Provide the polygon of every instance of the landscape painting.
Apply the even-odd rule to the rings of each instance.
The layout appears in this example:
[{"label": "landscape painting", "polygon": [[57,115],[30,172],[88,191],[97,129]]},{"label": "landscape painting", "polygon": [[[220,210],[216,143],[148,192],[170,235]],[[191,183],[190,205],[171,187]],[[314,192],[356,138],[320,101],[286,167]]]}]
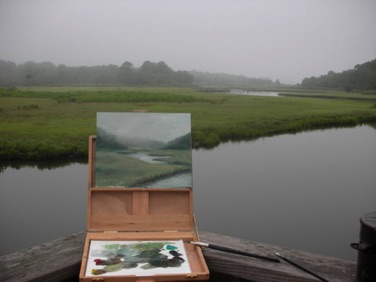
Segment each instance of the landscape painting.
[{"label": "landscape painting", "polygon": [[184,113],[145,113],[141,112],[127,113],[117,113],[103,112],[97,114],[96,151],[96,187],[126,187],[130,188],[141,187],[166,188],[192,187],[192,163],[190,114]]},{"label": "landscape painting", "polygon": [[86,269],[86,276],[98,276],[127,275],[144,276],[170,274],[185,274],[191,272],[183,242],[182,240],[166,241],[99,241],[91,240],[90,245],[89,256]]}]

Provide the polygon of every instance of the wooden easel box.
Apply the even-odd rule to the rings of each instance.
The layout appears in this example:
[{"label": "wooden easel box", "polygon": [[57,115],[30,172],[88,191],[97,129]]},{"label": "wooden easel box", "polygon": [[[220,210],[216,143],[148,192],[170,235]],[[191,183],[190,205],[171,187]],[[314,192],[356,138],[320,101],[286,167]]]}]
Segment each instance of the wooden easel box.
[{"label": "wooden easel box", "polygon": [[[167,281],[196,281],[209,279],[209,271],[200,248],[186,242],[199,240],[193,212],[193,201],[192,188],[99,188],[95,186],[96,136],[89,136],[88,185],[87,231],[80,273],[80,281],[133,281],[138,282]],[[148,240],[183,240],[190,267],[192,273],[146,276],[116,276],[115,272],[113,276],[85,276],[88,260],[91,240],[128,240],[133,241]]]}]

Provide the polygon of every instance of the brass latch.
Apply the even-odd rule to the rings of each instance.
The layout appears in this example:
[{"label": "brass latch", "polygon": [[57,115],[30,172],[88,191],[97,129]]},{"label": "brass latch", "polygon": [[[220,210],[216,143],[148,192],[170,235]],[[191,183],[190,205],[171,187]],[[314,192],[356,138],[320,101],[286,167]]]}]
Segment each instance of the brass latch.
[{"label": "brass latch", "polygon": [[93,278],[92,281],[104,281],[104,279],[102,278]]},{"label": "brass latch", "polygon": [[198,275],[194,274],[189,274],[191,275],[187,275],[186,278],[189,279],[197,279],[198,277]]}]

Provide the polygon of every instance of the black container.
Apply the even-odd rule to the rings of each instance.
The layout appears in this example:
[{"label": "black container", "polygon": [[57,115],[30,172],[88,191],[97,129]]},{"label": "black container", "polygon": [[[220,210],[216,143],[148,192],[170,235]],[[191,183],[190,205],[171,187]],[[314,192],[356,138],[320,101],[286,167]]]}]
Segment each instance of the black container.
[{"label": "black container", "polygon": [[360,219],[361,226],[360,231],[360,243],[352,243],[351,247],[358,250],[356,282],[376,282],[376,212],[372,212],[364,215]]}]

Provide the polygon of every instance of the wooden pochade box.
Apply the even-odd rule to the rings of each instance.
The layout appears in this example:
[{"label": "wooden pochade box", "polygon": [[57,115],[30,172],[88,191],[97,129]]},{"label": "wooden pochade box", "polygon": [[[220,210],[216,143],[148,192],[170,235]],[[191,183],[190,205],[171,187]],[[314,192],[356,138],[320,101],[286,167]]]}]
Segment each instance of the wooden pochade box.
[{"label": "wooden pochade box", "polygon": [[[96,164],[96,136],[89,136],[88,187],[87,231],[80,273],[80,281],[135,281],[139,282],[166,281],[197,281],[209,279],[209,271],[200,248],[187,242],[190,241],[198,241],[198,234],[193,212],[193,201],[192,188],[138,188],[96,187],[95,182]],[[103,241],[104,248],[98,256],[106,252],[114,254],[113,249],[126,251],[129,245],[137,247],[144,242],[150,245],[156,244],[160,246],[164,243],[165,253],[169,248],[183,256],[185,268],[181,271],[182,265],[178,267],[172,263],[172,267],[168,267],[173,259],[169,259],[158,267],[152,266],[156,271],[152,274],[144,274],[134,268],[134,264],[130,263],[130,267],[127,274],[119,274],[121,271],[114,271],[110,267],[119,268],[126,266],[121,257],[116,258],[117,262],[112,262],[114,258],[102,259],[102,265],[96,270],[91,269],[93,264],[92,260],[96,255],[91,249],[94,243],[100,245]],[[103,273],[106,266],[109,272]],[[179,244],[177,249],[174,243]],[[108,263],[113,265],[103,266]]]}]

